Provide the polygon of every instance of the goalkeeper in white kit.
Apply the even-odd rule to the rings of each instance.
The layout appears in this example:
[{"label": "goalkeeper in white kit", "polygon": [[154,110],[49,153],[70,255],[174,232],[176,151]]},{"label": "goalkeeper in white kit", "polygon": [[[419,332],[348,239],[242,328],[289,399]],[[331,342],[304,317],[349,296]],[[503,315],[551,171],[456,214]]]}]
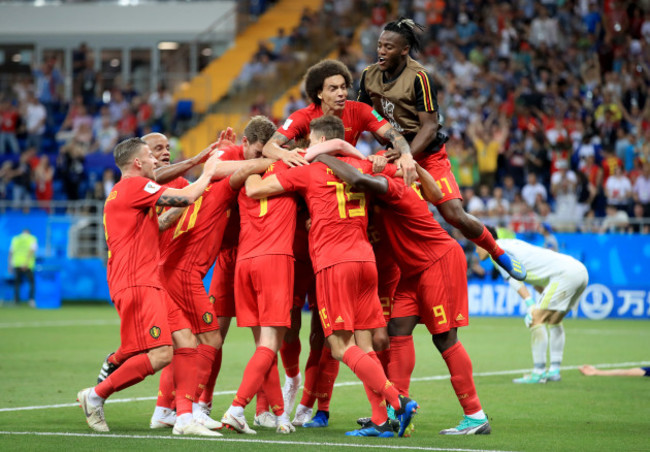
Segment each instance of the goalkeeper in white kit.
[{"label": "goalkeeper in white kit", "polygon": [[[532,374],[512,380],[516,383],[532,384],[550,381],[561,381],[560,370],[565,343],[565,334],[562,321],[567,312],[575,306],[588,283],[588,273],[586,267],[579,261],[569,256],[513,238],[499,239],[495,228],[487,226],[499,246],[523,265],[527,271],[527,276],[523,282],[514,279],[499,267],[495,266],[509,283],[525,301],[528,308],[525,321],[531,332],[531,343],[534,367]],[[540,295],[536,302],[524,283],[531,284]],[[490,255],[484,250],[478,247],[479,257],[483,260]],[[550,365],[547,371],[547,348],[550,348]]]}]

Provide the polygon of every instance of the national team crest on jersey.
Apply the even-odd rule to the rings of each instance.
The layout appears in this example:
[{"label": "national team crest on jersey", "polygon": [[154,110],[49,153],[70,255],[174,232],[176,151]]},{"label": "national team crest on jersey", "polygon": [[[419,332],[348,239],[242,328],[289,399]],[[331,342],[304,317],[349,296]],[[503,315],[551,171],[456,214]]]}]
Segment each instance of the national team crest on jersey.
[{"label": "national team crest on jersey", "polygon": [[209,298],[209,302],[212,304],[214,304],[216,300],[214,296],[212,295],[210,295]]},{"label": "national team crest on jersey", "polygon": [[149,332],[152,337],[152,338],[157,339],[159,338],[161,334],[161,330],[159,327],[155,326],[153,326],[149,331]]},{"label": "national team crest on jersey", "polygon": [[162,188],[161,186],[153,182],[148,182],[144,188],[144,192],[145,191],[151,194],[154,194]]},{"label": "national team crest on jersey", "polygon": [[210,325],[213,321],[213,314],[209,312],[205,312],[202,317],[203,320],[206,324]]}]

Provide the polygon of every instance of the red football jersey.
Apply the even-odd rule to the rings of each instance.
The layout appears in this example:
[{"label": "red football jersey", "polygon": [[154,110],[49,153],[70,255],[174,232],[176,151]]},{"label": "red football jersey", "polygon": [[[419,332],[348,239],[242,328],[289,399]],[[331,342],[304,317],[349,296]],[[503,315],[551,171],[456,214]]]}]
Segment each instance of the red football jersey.
[{"label": "red football jersey", "polygon": [[197,269],[203,278],[215,260],[221,246],[221,242],[228,218],[227,213],[238,192],[230,188],[230,176],[220,181],[209,185],[201,197],[185,210],[174,226],[165,231],[164,235],[170,236],[168,246],[161,250],[161,265],[166,265],[188,271]]},{"label": "red football jersey", "polygon": [[[342,119],[345,129],[345,141],[355,146],[362,131],[375,132],[388,122],[368,105],[364,103],[355,101],[347,100],[343,112]],[[295,112],[288,117],[285,122],[277,131],[286,137],[290,140],[300,138],[308,138],[310,133],[309,125],[311,121],[324,115],[321,106],[312,103],[308,106]]]},{"label": "red football jersey", "polygon": [[310,217],[308,209],[302,198],[297,198],[297,219],[293,245],[293,251],[295,259],[302,262],[310,262],[308,235],[307,224],[306,224]]},{"label": "red football jersey", "polygon": [[111,294],[115,294],[125,288],[139,286],[161,287],[158,272],[158,265],[160,258],[158,239],[158,218],[155,205],[165,189],[150,179],[143,177],[130,177],[121,180],[114,186],[105,203],[103,220],[108,251],[107,278]]},{"label": "red football jersey", "polygon": [[[278,180],[286,191],[298,191],[306,200],[312,220],[309,236],[310,252],[315,272],[338,263],[351,261],[360,262],[375,262],[374,254],[366,233],[368,223],[367,210],[367,195],[362,192],[353,192],[348,185],[335,176],[331,169],[321,163],[314,164],[289,169],[277,175]],[[342,156],[338,158],[352,165],[364,173],[372,173],[372,162]],[[392,165],[388,165],[384,172],[394,174],[396,168]]]},{"label": "red football jersey", "polygon": [[[238,199],[240,219],[240,228],[238,255],[237,261],[263,255],[279,254],[293,256],[293,247],[296,224],[296,200],[294,194],[288,193],[258,200],[252,199],[245,194],[245,190],[241,190]],[[263,177],[265,178],[272,174],[278,174],[288,169],[287,165],[280,160],[269,166]]]},{"label": "red football jersey", "polygon": [[402,275],[406,277],[416,274],[427,268],[454,247],[460,246],[437,222],[429,210],[428,205],[416,187],[406,187],[402,178],[387,177],[389,187],[388,192],[378,197],[389,205],[389,209],[383,209],[380,218],[383,223],[382,234],[385,230],[385,237],[390,243],[396,260],[402,271]]},{"label": "red football jersey", "polygon": [[[221,249],[232,249],[238,245],[240,230],[240,220],[239,211],[237,203],[233,203],[227,213],[228,220],[221,244]],[[223,161],[232,160],[238,161],[244,160],[243,149],[243,145],[233,145],[225,148],[221,151],[224,152],[218,158]]]}]

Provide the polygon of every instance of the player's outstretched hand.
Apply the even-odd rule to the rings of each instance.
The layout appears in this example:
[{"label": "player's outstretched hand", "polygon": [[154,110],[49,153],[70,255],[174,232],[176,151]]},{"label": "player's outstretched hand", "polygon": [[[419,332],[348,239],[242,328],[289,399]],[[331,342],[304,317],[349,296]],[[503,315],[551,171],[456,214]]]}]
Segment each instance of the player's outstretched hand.
[{"label": "player's outstretched hand", "polygon": [[207,176],[211,179],[213,178],[216,172],[218,166],[221,162],[219,159],[219,154],[214,153],[206,160],[203,170],[203,174]]},{"label": "player's outstretched hand", "polygon": [[225,130],[220,132],[219,138],[216,143],[218,144],[217,148],[221,149],[236,144],[237,139],[236,134],[232,128],[229,127]]},{"label": "player's outstretched hand", "polygon": [[385,157],[380,155],[372,154],[367,157],[368,161],[372,162],[373,165],[372,170],[375,173],[379,173],[383,171],[387,164],[389,160]]},{"label": "player's outstretched hand", "polygon": [[594,366],[588,365],[584,365],[578,368],[583,375],[587,376],[591,376],[596,375],[597,371],[597,370]]},{"label": "player's outstretched hand", "polygon": [[297,152],[293,151],[286,152],[282,158],[282,161],[290,167],[302,166],[303,165],[308,165],[309,163],[302,155]]}]

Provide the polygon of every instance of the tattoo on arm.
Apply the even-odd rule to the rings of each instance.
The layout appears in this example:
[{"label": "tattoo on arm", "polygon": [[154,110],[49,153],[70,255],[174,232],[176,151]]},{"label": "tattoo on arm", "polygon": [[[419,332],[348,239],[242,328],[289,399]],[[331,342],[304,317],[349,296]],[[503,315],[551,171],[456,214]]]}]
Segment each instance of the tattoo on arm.
[{"label": "tattoo on arm", "polygon": [[159,227],[159,231],[163,231],[167,229],[173,225],[181,216],[185,209],[176,207],[178,208],[173,208],[160,215],[158,219]]},{"label": "tattoo on arm", "polygon": [[275,142],[278,146],[282,146],[288,142],[289,140],[286,136],[276,131],[274,133],[269,141],[271,142]]},{"label": "tattoo on arm", "polygon": [[173,196],[162,194],[155,205],[166,207],[187,207],[190,203],[188,198],[184,196]]},{"label": "tattoo on arm", "polygon": [[392,127],[385,133],[384,137],[390,141],[393,145],[395,149],[399,150],[400,154],[410,153],[410,149],[407,142],[403,136],[396,131]]}]

